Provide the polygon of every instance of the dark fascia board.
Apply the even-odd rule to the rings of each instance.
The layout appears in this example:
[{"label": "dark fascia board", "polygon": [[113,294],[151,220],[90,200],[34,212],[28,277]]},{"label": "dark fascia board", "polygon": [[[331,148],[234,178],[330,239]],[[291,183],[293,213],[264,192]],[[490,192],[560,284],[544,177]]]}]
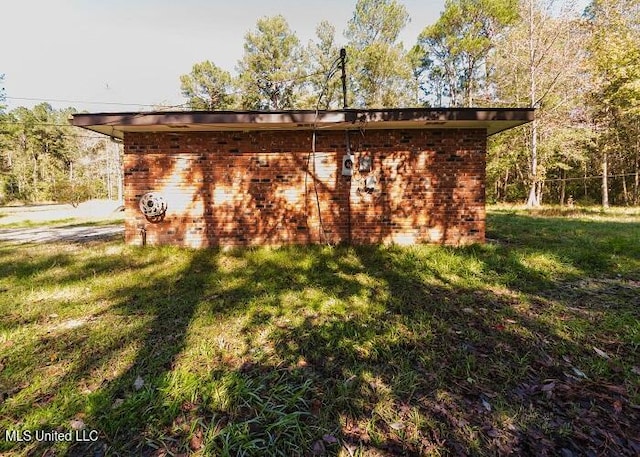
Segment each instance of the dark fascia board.
[{"label": "dark fascia board", "polygon": [[530,122],[534,119],[534,109],[530,108],[398,108],[396,109],[357,109],[316,111],[312,110],[266,111],[213,111],[139,112],[85,114],[75,114],[71,121],[72,125],[88,129],[114,137],[123,138],[124,131],[150,132],[186,129],[183,131],[264,130],[273,129],[286,130],[311,129],[315,128],[343,130],[359,128],[386,128],[390,129],[415,128],[484,128],[489,135]]}]

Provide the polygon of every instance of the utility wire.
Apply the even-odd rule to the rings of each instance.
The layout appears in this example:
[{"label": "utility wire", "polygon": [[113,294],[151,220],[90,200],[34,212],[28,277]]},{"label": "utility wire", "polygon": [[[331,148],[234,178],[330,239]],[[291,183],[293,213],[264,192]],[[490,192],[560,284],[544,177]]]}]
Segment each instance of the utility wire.
[{"label": "utility wire", "polygon": [[[339,57],[334,60],[326,74],[325,80],[321,91],[317,100],[313,125],[312,138],[312,149],[308,156],[307,163],[307,170],[309,170],[309,162],[313,156],[313,170],[314,176],[313,183],[319,220],[320,230],[323,239],[328,244],[323,222],[322,217],[316,179],[316,141],[317,123],[319,115],[319,109],[322,98],[328,88],[329,81],[339,68],[338,64],[341,58]],[[305,173],[305,190],[307,185],[306,181],[308,173]]]},{"label": "utility wire", "polygon": [[[312,77],[324,74],[327,75],[324,71],[318,71],[297,77],[286,79],[268,81],[274,84],[289,82],[293,82],[308,79]],[[113,125],[124,120],[130,120],[147,115],[150,113],[141,111],[124,117],[114,121],[101,123],[95,125]],[[329,78],[334,75],[338,68],[334,68],[337,63],[339,62],[340,58],[337,58],[332,64],[328,73],[329,77],[325,79],[325,83],[321,94],[319,98],[320,99],[326,90]],[[229,95],[238,94],[243,93],[243,88],[236,91],[226,93]],[[177,106],[184,106],[189,104],[188,102]]]},{"label": "utility wire", "polygon": [[[13,97],[7,96],[6,99],[9,100],[37,101],[46,102],[56,102],[69,103],[90,104],[112,105],[117,106],[135,106],[158,107],[163,107],[169,105],[157,104],[129,103],[114,102],[100,101],[94,101],[78,100],[68,99],[46,98],[22,97]],[[175,106],[181,106],[186,104],[180,105],[172,105]]]},{"label": "utility wire", "polygon": [[[152,104],[144,103],[130,103],[103,101],[94,101],[71,99],[48,98],[26,97],[21,97],[7,96],[6,100],[12,100],[35,101],[46,102],[73,103],[86,104],[94,104],[120,106],[130,106],[159,107],[163,109],[184,107],[190,104],[187,102],[177,105]],[[277,80],[266,80],[272,84],[276,84],[299,81],[311,78],[311,77],[326,74],[323,70],[295,77]],[[238,90],[227,92],[227,95],[239,94],[243,92],[243,89],[236,89]]]},{"label": "utility wire", "polygon": [[5,121],[1,122],[0,121],[0,125],[32,125],[35,127],[44,126],[67,127],[77,127],[70,124],[47,123],[40,122],[34,123],[29,122],[13,121],[3,122]]},{"label": "utility wire", "polygon": [[[593,175],[589,176],[578,177],[558,178],[554,178],[544,179],[541,181],[546,182],[571,181],[579,181],[591,179],[602,179],[602,175]],[[637,173],[625,173],[623,174],[608,175],[607,178],[612,178],[610,179],[622,177],[635,176]]]}]

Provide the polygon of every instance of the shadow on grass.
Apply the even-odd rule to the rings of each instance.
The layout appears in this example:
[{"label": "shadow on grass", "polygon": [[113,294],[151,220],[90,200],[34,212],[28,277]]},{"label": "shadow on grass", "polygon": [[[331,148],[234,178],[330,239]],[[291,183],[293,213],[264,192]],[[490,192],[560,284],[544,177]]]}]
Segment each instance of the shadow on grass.
[{"label": "shadow on grass", "polygon": [[[328,432],[339,434],[348,449],[361,451],[368,455],[424,455],[445,449],[456,455],[534,454],[559,453],[563,449],[576,453],[586,452],[593,444],[592,440],[565,435],[570,423],[577,431],[589,426],[589,420],[580,421],[580,414],[594,412],[601,393],[580,387],[581,406],[565,410],[572,402],[561,398],[562,392],[544,402],[545,388],[551,380],[566,380],[570,365],[551,356],[559,353],[582,359],[589,358],[591,349],[556,333],[554,329],[534,317],[517,312],[518,299],[473,288],[454,286],[450,283],[425,284],[422,271],[408,260],[403,250],[359,248],[354,251],[360,262],[362,272],[367,272],[380,284],[385,284],[389,294],[385,307],[377,311],[349,316],[308,317],[297,327],[274,330],[269,339],[275,346],[278,359],[295,373],[304,372],[314,387],[310,404],[317,400],[320,423],[333,425]],[[602,443],[612,435],[623,441],[634,434],[637,428],[631,420],[598,435]],[[530,425],[517,416],[526,415],[521,402],[528,395],[536,405],[530,416],[537,416]],[[268,377],[271,366],[259,365],[251,374],[257,379]]]},{"label": "shadow on grass", "polygon": [[[507,254],[516,256],[531,253],[544,254],[555,258],[575,270],[574,276],[582,275],[603,276],[614,274],[620,274],[628,278],[637,280],[640,269],[640,224],[636,222],[593,221],[559,218],[543,218],[509,214],[491,214],[487,239],[497,241],[500,245],[510,248]],[[492,264],[488,266],[499,271],[500,265]],[[507,266],[512,267],[513,261]]]},{"label": "shadow on grass", "polygon": [[[24,259],[24,266],[0,265],[0,270],[22,282],[31,274],[70,285],[114,275],[120,270],[148,272],[132,281],[106,289],[103,296],[113,304],[91,313],[101,330],[88,325],[52,331],[10,348],[1,361],[13,371],[0,373],[1,380],[36,377],[63,365],[65,372],[31,391],[28,382],[8,389],[2,415],[15,426],[33,414],[29,427],[66,429],[73,418],[100,432],[98,443],[79,443],[59,450],[70,455],[166,455],[199,452],[209,455],[336,455],[340,452],[367,455],[417,455],[576,454],[634,451],[640,431],[637,406],[639,383],[632,371],[638,346],[638,303],[623,303],[634,295],[624,295],[614,308],[600,299],[604,289],[574,288],[555,300],[564,282],[577,280],[612,281],[627,291],[636,290],[624,282],[638,279],[637,224],[586,223],[582,221],[538,221],[523,216],[493,215],[491,234],[497,244],[456,249],[433,247],[400,248],[366,247],[331,249],[317,246],[273,249],[213,250],[131,250],[122,256],[78,262],[73,256]],[[40,455],[55,447],[49,442],[23,447],[31,455]],[[613,356],[608,361],[594,353],[593,345]],[[604,326],[622,312],[628,320]],[[37,360],[22,357],[27,353],[40,355]],[[169,258],[180,255],[173,270]]]}]

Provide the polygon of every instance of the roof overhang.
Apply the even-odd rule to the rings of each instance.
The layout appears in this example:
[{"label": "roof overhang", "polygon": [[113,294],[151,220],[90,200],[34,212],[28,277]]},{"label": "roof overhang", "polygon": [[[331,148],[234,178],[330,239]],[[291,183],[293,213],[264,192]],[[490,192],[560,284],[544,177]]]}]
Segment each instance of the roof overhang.
[{"label": "roof overhang", "polygon": [[315,111],[311,110],[271,111],[217,111],[141,112],[87,114],[74,114],[71,121],[72,125],[84,128],[116,138],[123,139],[125,132],[192,132],[217,131],[308,130],[395,129],[483,129],[490,135],[530,122],[534,119],[534,108],[402,108],[400,109],[356,109]]}]

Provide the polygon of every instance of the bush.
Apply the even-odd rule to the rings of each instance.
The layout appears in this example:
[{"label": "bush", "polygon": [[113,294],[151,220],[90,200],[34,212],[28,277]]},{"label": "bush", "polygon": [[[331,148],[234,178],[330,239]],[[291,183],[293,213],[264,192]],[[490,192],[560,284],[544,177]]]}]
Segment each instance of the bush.
[{"label": "bush", "polygon": [[58,202],[71,204],[73,207],[77,207],[81,203],[95,197],[96,193],[93,184],[85,182],[77,183],[67,181],[63,181],[54,184],[51,189],[53,199]]}]

